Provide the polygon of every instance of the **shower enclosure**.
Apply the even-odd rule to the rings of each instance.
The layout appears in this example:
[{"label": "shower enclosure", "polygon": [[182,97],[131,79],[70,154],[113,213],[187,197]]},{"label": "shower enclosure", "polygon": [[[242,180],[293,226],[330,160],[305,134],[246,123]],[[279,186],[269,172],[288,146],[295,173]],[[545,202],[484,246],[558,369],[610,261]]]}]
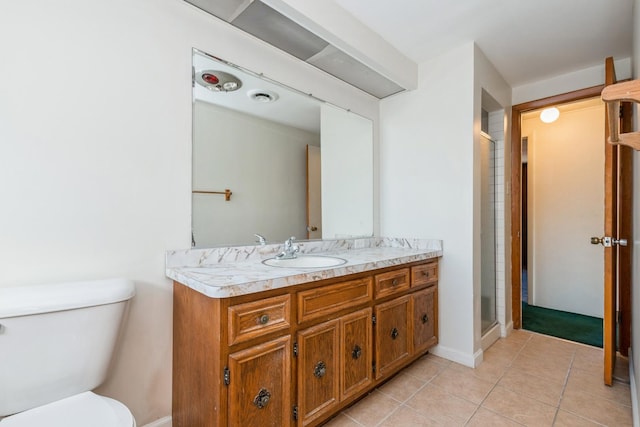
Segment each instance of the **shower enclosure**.
[{"label": "shower enclosure", "polygon": [[488,134],[482,132],[480,147],[481,167],[481,285],[481,329],[483,335],[497,324],[496,301],[496,194],[496,179],[495,175],[496,151],[495,143]]}]

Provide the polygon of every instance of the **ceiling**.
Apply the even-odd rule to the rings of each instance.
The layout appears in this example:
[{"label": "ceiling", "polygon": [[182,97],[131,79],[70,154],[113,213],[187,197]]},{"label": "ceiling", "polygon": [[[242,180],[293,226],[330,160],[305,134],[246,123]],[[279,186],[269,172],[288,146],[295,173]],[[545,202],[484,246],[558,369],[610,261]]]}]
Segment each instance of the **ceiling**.
[{"label": "ceiling", "polygon": [[[326,40],[304,27],[288,16],[268,5],[264,1],[246,0],[185,0],[189,3],[270,44],[378,98],[382,98],[403,91],[403,87],[331,44]],[[347,16],[342,9],[336,7],[343,16]]]},{"label": "ceiling", "polygon": [[[209,90],[199,83],[194,83],[193,90],[194,100],[199,100],[279,123],[319,134],[320,130],[320,110],[322,102],[308,95],[304,95],[280,84],[256,75],[250,71],[231,65],[199,51],[194,51],[193,60],[194,75],[198,75],[204,71],[212,71],[214,75],[218,71],[222,71],[237,77],[241,82],[241,86],[238,90],[231,92],[218,92]],[[275,95],[276,101],[267,103],[257,102],[250,96],[256,93],[267,93]]]},{"label": "ceiling", "polygon": [[512,87],[602,64],[605,57],[612,56],[616,59],[630,57],[632,53],[632,14],[633,0],[534,0],[396,0],[392,2],[363,0],[333,0],[412,60],[420,64],[466,42],[474,41]]}]

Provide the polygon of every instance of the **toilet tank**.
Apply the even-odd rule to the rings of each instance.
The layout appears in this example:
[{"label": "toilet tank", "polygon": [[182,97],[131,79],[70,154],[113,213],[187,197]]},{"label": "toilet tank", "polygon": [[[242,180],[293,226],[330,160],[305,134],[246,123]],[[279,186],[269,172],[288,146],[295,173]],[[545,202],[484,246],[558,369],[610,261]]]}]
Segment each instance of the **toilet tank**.
[{"label": "toilet tank", "polygon": [[135,292],[133,282],[123,279],[102,280],[43,285],[0,288],[0,417],[23,411],[85,391],[92,390],[105,380],[128,300],[132,298]]}]

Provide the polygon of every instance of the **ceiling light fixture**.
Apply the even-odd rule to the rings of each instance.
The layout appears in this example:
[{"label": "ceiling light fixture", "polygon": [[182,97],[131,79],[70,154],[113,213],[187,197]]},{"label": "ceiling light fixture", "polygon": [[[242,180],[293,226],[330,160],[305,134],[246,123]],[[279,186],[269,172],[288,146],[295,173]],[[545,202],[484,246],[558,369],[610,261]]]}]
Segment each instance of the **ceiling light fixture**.
[{"label": "ceiling light fixture", "polygon": [[550,107],[552,108],[547,108],[543,110],[540,114],[540,119],[545,123],[551,123],[557,120],[560,114],[559,110],[555,107]]},{"label": "ceiling light fixture", "polygon": [[242,86],[242,82],[238,78],[231,74],[225,72],[214,70],[204,70],[196,73],[196,81],[202,86],[214,92],[229,92],[237,90]]},{"label": "ceiling light fixture", "polygon": [[263,90],[252,90],[246,94],[253,100],[260,103],[267,103],[274,102],[278,99],[278,95],[274,92]]}]

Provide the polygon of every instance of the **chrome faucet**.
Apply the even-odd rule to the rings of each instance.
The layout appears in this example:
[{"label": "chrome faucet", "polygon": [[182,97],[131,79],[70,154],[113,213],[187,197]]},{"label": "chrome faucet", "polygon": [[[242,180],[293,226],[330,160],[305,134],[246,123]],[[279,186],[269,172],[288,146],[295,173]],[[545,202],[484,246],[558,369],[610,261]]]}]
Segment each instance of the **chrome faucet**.
[{"label": "chrome faucet", "polygon": [[267,242],[265,237],[257,233],[253,235],[258,239],[256,242],[263,246],[266,245]]},{"label": "chrome faucet", "polygon": [[298,253],[300,249],[299,245],[293,243],[296,237],[292,236],[284,242],[283,250],[280,254],[276,255],[276,259],[291,259],[296,258]]}]

